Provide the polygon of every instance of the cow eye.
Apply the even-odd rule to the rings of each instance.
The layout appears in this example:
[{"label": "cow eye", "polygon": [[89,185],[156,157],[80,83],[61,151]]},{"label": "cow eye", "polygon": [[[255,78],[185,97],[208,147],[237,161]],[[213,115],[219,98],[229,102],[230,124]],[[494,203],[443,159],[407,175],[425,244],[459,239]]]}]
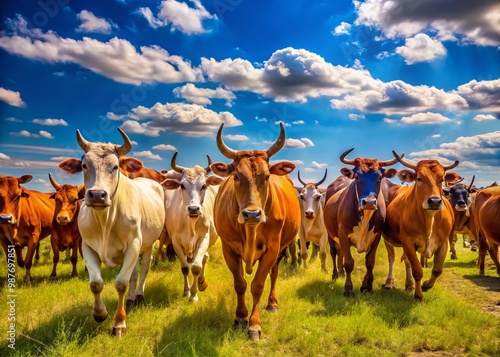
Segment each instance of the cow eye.
[{"label": "cow eye", "polygon": [[267,182],[269,180],[271,175],[269,174],[268,174],[265,179]]},{"label": "cow eye", "polygon": [[86,164],[82,164],[82,168],[84,169],[88,169],[87,168]]},{"label": "cow eye", "polygon": [[304,200],[304,196],[301,194],[300,193],[299,198],[302,200]]},{"label": "cow eye", "polygon": [[239,181],[238,176],[237,175],[233,175],[234,182],[235,181]]},{"label": "cow eye", "polygon": [[316,197],[316,201],[317,199],[318,201],[321,199],[321,195],[319,195]]},{"label": "cow eye", "polygon": [[200,188],[203,190],[207,189],[207,185],[205,184]]},{"label": "cow eye", "polygon": [[422,182],[422,178],[419,177],[418,176],[417,181]]},{"label": "cow eye", "polygon": [[180,187],[183,191],[185,188],[186,187],[182,184],[181,183]]},{"label": "cow eye", "polygon": [[114,171],[118,169],[118,165],[115,165],[112,170]]}]

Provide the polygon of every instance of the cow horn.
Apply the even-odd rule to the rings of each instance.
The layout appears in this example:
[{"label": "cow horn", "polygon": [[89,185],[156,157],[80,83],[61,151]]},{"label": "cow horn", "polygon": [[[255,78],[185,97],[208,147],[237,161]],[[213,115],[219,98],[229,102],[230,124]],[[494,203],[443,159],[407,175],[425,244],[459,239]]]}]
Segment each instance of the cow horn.
[{"label": "cow horn", "polygon": [[404,155],[400,156],[393,150],[392,151],[393,155],[394,155],[398,162],[399,162],[404,166],[412,169],[415,170],[417,169],[417,165],[415,165],[403,160],[403,156]]},{"label": "cow horn", "polygon": [[327,169],[325,169],[325,173],[323,178],[318,182],[314,184],[315,186],[316,187],[317,187],[323,183],[326,179],[327,175]]},{"label": "cow horn", "polygon": [[298,179],[301,184],[305,186],[306,184],[304,181],[303,182],[300,176],[300,170],[298,170]]},{"label": "cow horn", "polygon": [[345,158],[348,154],[354,150],[354,148],[351,148],[343,153],[340,157],[340,161],[348,165],[354,165],[355,160],[346,160]]},{"label": "cow horn", "polygon": [[59,189],[61,185],[54,179],[51,173],[47,174],[49,175],[49,179],[53,187],[57,190]]},{"label": "cow horn", "polygon": [[210,165],[212,164],[212,161],[209,155],[207,154],[208,166],[205,168],[206,174],[210,173],[211,171]]},{"label": "cow horn", "polygon": [[467,190],[469,193],[471,189],[472,189],[475,178],[475,175],[473,175],[471,182]]},{"label": "cow horn", "polygon": [[118,154],[119,157],[122,156],[126,155],[132,148],[132,144],[129,138],[124,131],[120,128],[118,128],[118,130],[123,138],[124,144],[121,146],[116,145],[116,150]]},{"label": "cow horn", "polygon": [[171,160],[171,166],[173,170],[179,173],[182,173],[185,169],[185,168],[176,164],[176,159],[178,152],[176,151],[173,156]]},{"label": "cow horn", "polygon": [[452,169],[458,166],[459,162],[459,161],[456,160],[453,164],[447,166],[443,166],[444,170],[447,171]]},{"label": "cow horn", "polygon": [[76,131],[77,141],[80,147],[81,147],[86,153],[90,145],[90,142],[84,139],[79,130],[77,129]]},{"label": "cow horn", "polygon": [[282,149],[285,144],[286,140],[286,138],[284,126],[282,122],[280,122],[280,134],[278,138],[266,151],[268,158],[269,158],[274,155]]},{"label": "cow horn", "polygon": [[[379,161],[379,165],[380,167],[391,166],[397,163],[398,161],[395,157],[394,159],[383,161]],[[405,154],[403,152],[400,156],[400,158],[403,158]]]},{"label": "cow horn", "polygon": [[224,124],[223,122],[218,130],[216,142],[217,140],[217,146],[220,152],[226,157],[230,159],[235,159],[236,157],[237,151],[230,148],[225,144],[222,138],[222,131]]}]

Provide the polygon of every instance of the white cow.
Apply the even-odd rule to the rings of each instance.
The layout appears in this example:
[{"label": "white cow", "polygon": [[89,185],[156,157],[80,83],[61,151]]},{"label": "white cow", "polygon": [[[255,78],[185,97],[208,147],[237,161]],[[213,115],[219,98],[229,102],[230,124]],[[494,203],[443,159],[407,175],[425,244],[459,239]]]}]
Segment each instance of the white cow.
[{"label": "white cow", "polygon": [[324,222],[323,213],[323,209],[325,202],[325,195],[321,193],[317,187],[325,181],[327,174],[327,170],[325,170],[325,175],[319,182],[313,183],[305,183],[300,177],[300,170],[298,173],[298,179],[300,183],[304,185],[298,196],[300,200],[301,214],[301,223],[299,232],[300,246],[300,256],[305,268],[307,267],[306,263],[308,255],[306,244],[309,241],[320,247],[320,251],[321,269],[326,272],[326,251],[328,243],[328,234]]},{"label": "white cow", "polygon": [[[120,336],[126,333],[125,294],[130,281],[130,286],[127,299],[127,307],[131,301],[139,302],[143,300],[145,279],[150,265],[153,243],[158,239],[164,228],[165,215],[164,200],[164,190],[158,182],[144,178],[130,179],[120,172],[119,159],[130,151],[132,146],[130,140],[122,130],[118,129],[124,140],[123,146],[107,143],[95,143],[86,141],[77,129],[77,141],[85,153],[81,160],[75,159],[66,159],[58,166],[64,171],[72,174],[83,171],[84,175],[85,197],[78,218],[78,225],[82,238],[82,247],[84,259],[88,270],[91,290],[94,295],[93,316],[98,323],[103,321],[109,316],[100,296],[104,284],[101,275],[101,263],[111,269],[121,264],[121,268],[116,278],[115,285],[118,295],[118,304],[114,319],[113,335]],[[138,258],[143,253],[140,283],[137,286]],[[128,165],[132,171],[143,166],[138,159],[129,158],[136,161],[133,165]]]},{"label": "white cow", "polygon": [[[170,162],[174,172],[168,174],[166,180],[161,184],[166,188],[165,211],[166,209],[165,226],[181,265],[181,269],[184,276],[184,296],[189,296],[189,301],[194,302],[199,300],[197,293],[206,289],[208,285],[205,276],[205,266],[209,256],[207,249],[214,244],[218,237],[214,225],[213,212],[215,199],[218,189],[218,184],[224,180],[216,176],[205,177],[210,171],[211,160],[208,156],[209,165],[206,169],[199,166],[191,168],[186,168],[176,165],[177,151]],[[189,283],[189,272],[193,277],[193,284]]]}]

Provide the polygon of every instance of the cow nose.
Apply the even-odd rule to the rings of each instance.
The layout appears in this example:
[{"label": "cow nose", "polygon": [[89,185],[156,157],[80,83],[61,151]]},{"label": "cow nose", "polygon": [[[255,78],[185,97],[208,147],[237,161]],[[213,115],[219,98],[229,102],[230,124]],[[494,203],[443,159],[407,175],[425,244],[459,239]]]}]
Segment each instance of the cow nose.
[{"label": "cow nose", "polygon": [[438,209],[441,207],[442,201],[440,197],[430,197],[427,201],[429,209]]},{"label": "cow nose", "polygon": [[1,215],[0,216],[0,224],[14,224],[14,220],[12,215],[7,215],[3,214]]},{"label": "cow nose", "polygon": [[244,221],[248,223],[259,222],[260,222],[261,216],[260,210],[253,211],[247,210],[243,210],[242,214],[243,216]]},{"label": "cow nose", "polygon": [[309,219],[313,219],[314,217],[314,211],[306,211],[305,213],[305,217]]},{"label": "cow nose", "polygon": [[107,197],[107,192],[103,190],[88,190],[87,193],[87,200],[90,205],[105,205]]},{"label": "cow nose", "polygon": [[369,196],[369,197],[362,198],[360,202],[360,209],[375,210],[377,209],[377,199],[374,197]]},{"label": "cow nose", "polygon": [[60,224],[64,224],[69,223],[69,217],[65,215],[60,215],[62,216],[57,216],[57,222]]},{"label": "cow nose", "polygon": [[201,212],[200,207],[198,206],[189,206],[187,207],[188,215],[191,216],[198,216]]}]

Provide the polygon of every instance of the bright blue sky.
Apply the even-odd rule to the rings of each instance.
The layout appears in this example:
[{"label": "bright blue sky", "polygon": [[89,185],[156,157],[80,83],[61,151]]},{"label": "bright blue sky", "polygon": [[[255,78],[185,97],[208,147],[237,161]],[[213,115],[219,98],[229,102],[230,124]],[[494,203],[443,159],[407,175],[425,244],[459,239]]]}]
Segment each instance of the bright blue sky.
[{"label": "bright blue sky", "polygon": [[351,157],[375,157],[383,160],[392,159],[391,150],[406,153],[406,157],[414,160],[438,158],[444,165],[460,159],[456,172],[468,179],[474,174],[479,187],[500,179],[500,3],[496,0],[469,1],[459,0],[407,1],[403,0],[333,1],[166,0],[162,1],[100,1],[42,0],[2,2],[0,42],[0,174],[20,176],[30,172],[35,178],[27,187],[44,191],[51,189],[47,174],[51,171],[60,183],[81,183],[83,176],[63,174],[56,165],[66,157],[80,157],[83,153],[76,143],[75,130],[79,128],[88,140],[122,143],[117,127],[123,127],[135,144],[130,155],[141,159],[146,166],[160,170],[169,166],[174,150],[179,150],[178,163],[183,166],[206,165],[206,153],[215,161],[227,161],[217,150],[214,137],[222,121],[226,143],[234,149],[265,149],[278,135],[280,120],[286,124],[287,146],[272,159],[296,162],[304,181],[319,180],[328,166],[327,184],[339,176],[339,154],[352,147],[356,148]]}]

